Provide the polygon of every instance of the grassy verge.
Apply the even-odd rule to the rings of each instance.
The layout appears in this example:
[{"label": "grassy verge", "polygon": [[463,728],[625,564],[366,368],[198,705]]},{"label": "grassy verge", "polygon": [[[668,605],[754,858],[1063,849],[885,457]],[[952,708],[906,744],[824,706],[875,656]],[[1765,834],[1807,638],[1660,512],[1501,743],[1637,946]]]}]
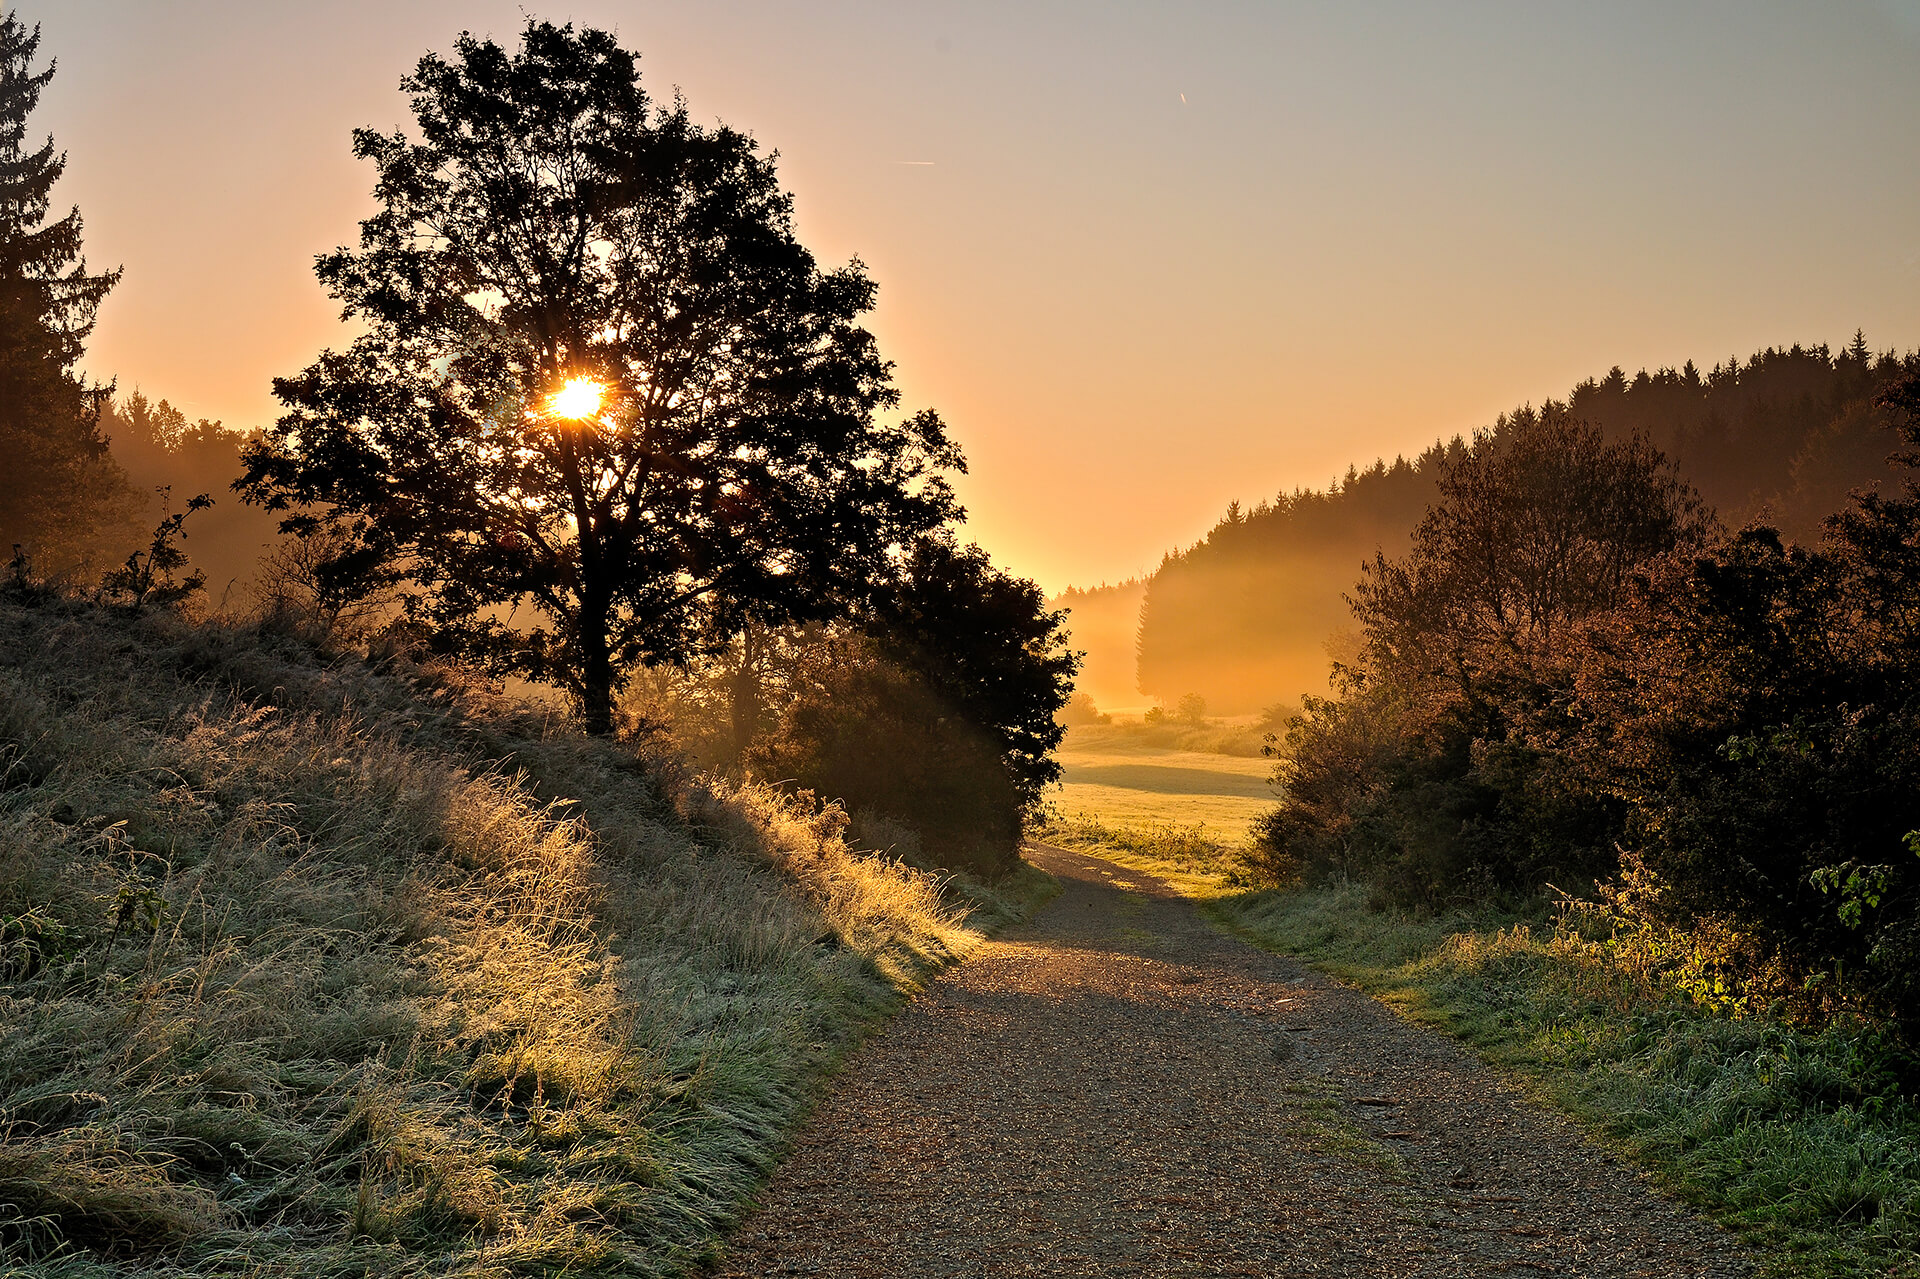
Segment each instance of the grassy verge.
[{"label": "grassy verge", "polygon": [[1053,876],[1023,861],[1012,874],[997,882],[988,883],[966,874],[951,874],[940,883],[945,899],[965,906],[967,928],[986,936],[1031,916],[1060,892],[1061,886]]},{"label": "grassy verge", "polygon": [[1219,918],[1261,944],[1300,957],[1476,1047],[1488,1060],[1526,1076],[1545,1099],[1583,1120],[1673,1190],[1748,1235],[1777,1275],[1920,1275],[1920,1111],[1901,1097],[1884,1068],[1886,1046],[1868,1029],[1839,1027],[1816,1033],[1760,1018],[1734,1018],[1709,1012],[1677,994],[1661,995],[1626,977],[1594,946],[1527,922],[1468,916],[1417,919],[1370,910],[1362,889],[1346,887],[1224,896],[1211,906]]},{"label": "grassy verge", "polygon": [[1893,1047],[1875,1030],[1857,1025],[1808,1030],[1763,1017],[1725,1016],[1622,967],[1601,944],[1556,931],[1550,918],[1484,914],[1416,917],[1373,910],[1358,885],[1291,891],[1249,891],[1231,882],[1239,872],[1230,852],[1180,829],[1095,831],[1057,830],[1055,838],[1164,876],[1193,895],[1222,923],[1263,946],[1300,958],[1471,1045],[1489,1061],[1526,1079],[1542,1099],[1572,1114],[1673,1191],[1748,1236],[1770,1274],[1804,1276],[1920,1276],[1920,1108],[1900,1092]]},{"label": "grassy verge", "polygon": [[0,1271],[52,1277],[692,1274],[773,1166],[794,1126],[844,1054],[919,981],[1045,893],[1036,871],[995,887],[954,882],[848,849],[836,817],[795,809],[766,789],[714,785],[631,748],[586,739],[534,709],[464,685],[457,672],[318,654],[285,636],[156,618],[131,621],[60,603],[0,608]]}]

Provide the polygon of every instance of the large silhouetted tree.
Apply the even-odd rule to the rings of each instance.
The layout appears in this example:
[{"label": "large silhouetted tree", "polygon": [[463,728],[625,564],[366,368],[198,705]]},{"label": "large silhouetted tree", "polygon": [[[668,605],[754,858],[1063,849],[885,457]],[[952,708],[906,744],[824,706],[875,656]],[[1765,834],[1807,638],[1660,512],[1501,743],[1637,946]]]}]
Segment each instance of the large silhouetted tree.
[{"label": "large silhouetted tree", "polygon": [[58,220],[47,221],[52,191],[66,164],[50,138],[35,146],[30,140],[28,120],[55,68],[33,69],[41,35],[9,12],[0,18],[0,456],[6,471],[0,486],[0,546],[21,543],[42,560],[76,558],[106,517],[129,505],[130,495],[99,431],[99,415],[110,388],[89,385],[74,372],[101,301],[119,278],[119,272],[89,274],[82,255],[82,221],[77,208]]},{"label": "large silhouetted tree", "polygon": [[[349,536],[329,575],[339,593],[407,581],[414,611],[451,647],[575,691],[591,732],[611,728],[613,694],[632,663],[674,659],[747,616],[767,620],[824,615],[895,576],[899,548],[958,514],[941,472],[963,464],[933,413],[898,418],[890,368],[858,322],[875,293],[860,264],[823,272],[793,235],[790,199],[750,137],[692,123],[683,104],[656,106],[641,88],[635,58],[606,33],[529,21],[517,52],[463,34],[450,61],[429,54],[406,80],[421,137],[357,131],[354,151],[376,165],[379,211],[362,224],[359,246],[322,257],[316,272],[365,335],[275,386],[288,412],[247,457],[249,498],[289,512],[288,529]],[[600,389],[579,397],[552,398],[571,382]]]}]

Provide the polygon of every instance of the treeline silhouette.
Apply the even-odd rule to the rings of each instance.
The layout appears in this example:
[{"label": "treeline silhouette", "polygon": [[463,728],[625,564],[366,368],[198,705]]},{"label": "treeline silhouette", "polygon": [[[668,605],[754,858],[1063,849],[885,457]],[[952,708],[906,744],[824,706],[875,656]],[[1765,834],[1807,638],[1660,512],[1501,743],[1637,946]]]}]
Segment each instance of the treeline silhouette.
[{"label": "treeline silhouette", "polygon": [[[1434,499],[1440,470],[1468,447],[1458,436],[1418,455],[1354,470],[1326,490],[1297,490],[1245,510],[1235,504],[1206,536],[1189,548],[1169,553],[1147,583],[1136,640],[1138,690],[1166,704],[1196,692],[1220,713],[1252,712],[1279,701],[1326,690],[1330,660],[1351,656],[1353,619],[1345,599],[1360,567],[1380,548],[1401,548]],[[1564,401],[1505,414],[1489,428],[1496,437],[1554,411],[1591,423],[1612,440],[1641,435],[1671,458],[1708,504],[1732,527],[1763,516],[1790,538],[1810,538],[1855,488],[1885,479],[1887,411],[1874,403],[1875,390],[1916,367],[1920,356],[1871,351],[1860,333],[1837,354],[1825,345],[1768,348],[1743,361],[1732,357],[1703,374],[1693,363],[1628,376],[1619,368],[1575,386]]]},{"label": "treeline silhouette", "polygon": [[230,489],[244,470],[240,453],[251,437],[204,418],[191,422],[165,399],[153,400],[137,389],[104,405],[100,423],[112,459],[123,471],[134,502],[127,521],[146,527],[158,522],[167,508],[179,509],[196,494],[209,494],[214,505],[194,514],[185,539],[194,564],[207,575],[206,590],[213,601],[244,607],[258,603],[265,583],[262,573],[273,552],[284,543],[276,517],[233,496]]}]

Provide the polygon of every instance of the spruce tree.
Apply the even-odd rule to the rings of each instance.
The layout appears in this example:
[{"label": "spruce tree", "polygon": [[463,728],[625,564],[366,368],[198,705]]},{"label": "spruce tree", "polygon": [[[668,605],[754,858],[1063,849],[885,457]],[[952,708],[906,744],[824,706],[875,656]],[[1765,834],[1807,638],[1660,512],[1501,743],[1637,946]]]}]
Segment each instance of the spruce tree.
[{"label": "spruce tree", "polygon": [[100,432],[100,415],[112,387],[89,383],[74,371],[102,300],[118,280],[121,272],[88,273],[82,253],[82,221],[77,207],[58,220],[48,221],[52,189],[66,165],[50,137],[36,146],[30,143],[28,120],[55,68],[32,69],[41,36],[10,11],[0,18],[0,455],[7,469],[0,483],[0,549],[22,543],[42,570],[76,566],[99,539],[105,523],[129,507],[129,489]]}]

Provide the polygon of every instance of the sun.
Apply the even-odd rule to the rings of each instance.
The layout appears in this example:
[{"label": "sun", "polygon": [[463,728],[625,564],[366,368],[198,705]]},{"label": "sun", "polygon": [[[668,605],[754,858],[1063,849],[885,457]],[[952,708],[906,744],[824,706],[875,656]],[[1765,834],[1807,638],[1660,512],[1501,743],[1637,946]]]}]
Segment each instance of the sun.
[{"label": "sun", "polygon": [[568,380],[563,387],[550,397],[548,410],[551,415],[563,418],[582,420],[596,416],[605,398],[605,387],[594,379],[581,377]]}]

